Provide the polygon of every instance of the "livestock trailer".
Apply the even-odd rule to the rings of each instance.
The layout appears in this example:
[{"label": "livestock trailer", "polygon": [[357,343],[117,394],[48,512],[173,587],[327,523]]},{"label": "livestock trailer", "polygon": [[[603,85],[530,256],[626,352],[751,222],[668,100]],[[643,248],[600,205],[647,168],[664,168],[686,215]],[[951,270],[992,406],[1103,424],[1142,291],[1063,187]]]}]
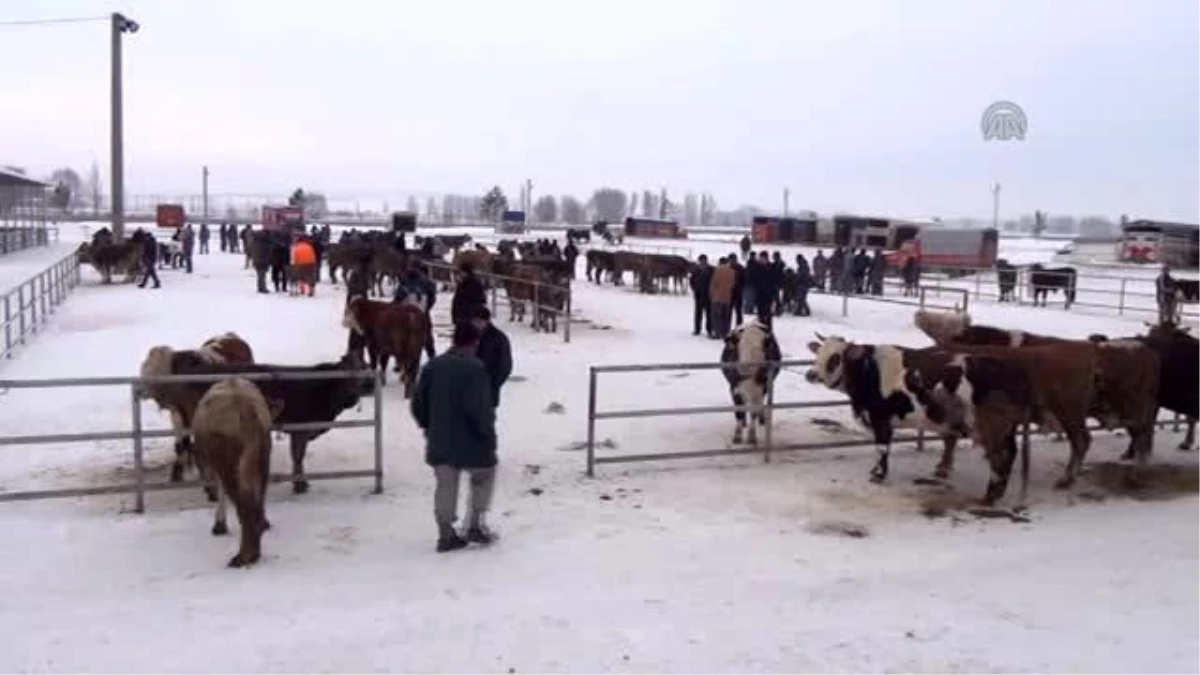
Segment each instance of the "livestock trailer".
[{"label": "livestock trailer", "polygon": [[417,226],[417,214],[410,212],[394,212],[392,215],[392,230],[397,233],[415,233]]},{"label": "livestock trailer", "polygon": [[780,243],[799,243],[812,244],[817,242],[817,219],[815,215],[808,217],[791,217],[755,216],[751,223],[751,240],[757,244]]},{"label": "livestock trailer", "polygon": [[952,276],[966,274],[971,270],[994,268],[997,259],[999,236],[996,228],[922,228],[915,237],[903,242],[899,248],[886,256],[889,267],[902,269],[909,258],[915,258],[923,271],[944,271]]},{"label": "livestock trailer", "polygon": [[676,221],[641,217],[627,217],[624,222],[624,232],[625,236],[653,238],[686,238],[687,234]]},{"label": "livestock trailer", "polygon": [[1137,220],[1126,223],[1122,228],[1122,237],[1118,258],[1123,262],[1156,264],[1167,263],[1177,267],[1194,268],[1200,266],[1200,225],[1192,224],[1162,222],[1146,220]]},{"label": "livestock trailer", "polygon": [[183,227],[186,221],[185,211],[182,205],[176,204],[158,204],[156,207],[156,226],[160,228],[172,228],[177,229]]},{"label": "livestock trailer", "polygon": [[289,206],[275,206],[263,205],[262,210],[262,225],[265,230],[292,232],[304,232],[305,228],[303,207]]},{"label": "livestock trailer", "polygon": [[494,229],[497,234],[519,235],[527,233],[526,213],[522,210],[510,210],[503,213],[500,221]]}]

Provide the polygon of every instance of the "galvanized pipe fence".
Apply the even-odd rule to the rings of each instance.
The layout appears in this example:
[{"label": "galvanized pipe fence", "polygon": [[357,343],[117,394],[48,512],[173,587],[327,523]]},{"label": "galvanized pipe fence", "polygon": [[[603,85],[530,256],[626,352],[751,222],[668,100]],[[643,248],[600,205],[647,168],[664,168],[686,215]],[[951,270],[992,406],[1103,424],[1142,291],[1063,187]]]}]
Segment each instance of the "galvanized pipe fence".
[{"label": "galvanized pipe fence", "polygon": [[[505,305],[511,307],[516,304],[531,305],[533,310],[530,314],[531,325],[536,325],[537,315],[539,311],[554,315],[557,321],[562,321],[564,343],[571,343],[572,294],[570,285],[564,286],[487,272],[477,271],[476,276],[489,280],[488,289],[490,309],[495,322],[498,304],[503,301]],[[530,301],[516,300],[507,297],[507,287],[509,283],[531,286],[533,299]],[[422,261],[427,268],[441,269],[449,275],[451,286],[456,285],[455,277],[456,269],[452,264]],[[546,294],[545,289],[550,289],[563,295],[564,304],[561,309],[543,303],[542,299]],[[506,297],[500,299],[497,288],[503,284],[506,289]]]},{"label": "galvanized pipe fence", "polygon": [[[254,381],[271,381],[345,379],[349,378],[374,379],[373,414],[370,419],[273,425],[273,432],[283,432],[372,427],[374,434],[373,469],[305,472],[303,479],[312,480],[365,477],[374,478],[374,493],[381,493],[383,487],[382,384],[379,374],[364,370],[354,371],[335,371],[201,374],[146,377],[109,377],[0,380],[0,392],[16,389],[33,389],[122,386],[129,388],[131,407],[131,426],[130,430],[96,431],[73,433],[0,436],[0,447],[18,445],[45,445],[102,441],[131,440],[134,483],[0,493],[0,502],[21,501],[113,494],[135,494],[134,512],[143,513],[145,509],[145,495],[149,492],[193,488],[203,484],[198,480],[172,483],[148,483],[144,459],[146,439],[174,437],[176,433],[170,429],[145,429],[143,422],[139,389],[155,384],[216,382],[233,377]],[[290,475],[274,474],[270,478],[271,482],[287,482],[298,478]]]},{"label": "galvanized pipe fence", "polygon": [[[632,364],[591,366],[589,370],[585,472],[587,477],[594,477],[596,465],[758,454],[762,454],[764,463],[770,463],[773,452],[783,452],[876,446],[873,439],[779,444],[775,442],[773,427],[775,411],[786,410],[845,407],[850,403],[848,398],[807,401],[778,402],[775,398],[774,379],[769,377],[763,406],[725,404],[683,407],[631,408],[616,410],[598,410],[598,378],[602,374],[716,370],[729,368],[730,364],[703,362],[687,363]],[[603,420],[682,416],[706,414],[727,414],[737,412],[750,414],[761,413],[765,419],[762,445],[668,452],[596,456],[596,421]],[[814,360],[783,360],[775,362],[742,363],[735,366],[777,368],[781,371],[813,365]],[[891,442],[893,446],[915,443],[919,452],[923,450],[927,435],[922,431],[896,433]],[[1170,425],[1178,432],[1181,417],[1176,414],[1172,420],[1161,420],[1155,425],[1160,428]],[[1022,430],[1022,436],[1026,438],[1031,434],[1046,435],[1047,431],[1032,431],[1027,423]],[[1112,431],[1100,426],[1089,426],[1090,431]]]},{"label": "galvanized pipe fence", "polygon": [[3,305],[3,357],[12,359],[15,348],[26,344],[27,338],[37,333],[56,309],[80,282],[80,269],[77,254],[72,252],[47,268],[5,293],[0,301]]},{"label": "galvanized pipe fence", "polygon": [[[48,246],[51,242],[51,234],[55,235],[52,239],[57,240],[57,228],[48,228],[43,226],[29,227],[14,227],[0,226],[0,255],[16,252],[38,246]],[[53,233],[49,230],[53,229]]]}]

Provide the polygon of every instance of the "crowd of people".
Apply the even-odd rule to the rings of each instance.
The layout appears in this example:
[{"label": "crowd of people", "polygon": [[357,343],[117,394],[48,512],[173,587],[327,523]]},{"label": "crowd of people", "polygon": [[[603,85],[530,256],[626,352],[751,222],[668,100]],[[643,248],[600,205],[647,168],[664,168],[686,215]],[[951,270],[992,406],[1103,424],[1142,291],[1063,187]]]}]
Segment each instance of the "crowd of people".
[{"label": "crowd of people", "polygon": [[[794,267],[790,267],[779,252],[753,251],[748,236],[740,242],[744,263],[735,252],[720,258],[716,266],[711,265],[706,255],[699,256],[690,276],[690,287],[694,298],[693,335],[704,334],[713,339],[724,339],[734,325],[742,325],[745,315],[757,316],[764,325],[771,326],[772,318],[787,313],[799,316],[812,315],[807,298],[811,291],[837,293],[882,295],[887,262],[880,250],[870,256],[865,249],[856,252],[839,246],[827,257],[822,249],[810,261],[802,254],[796,254]],[[916,262],[910,262],[906,274],[912,274]]]}]

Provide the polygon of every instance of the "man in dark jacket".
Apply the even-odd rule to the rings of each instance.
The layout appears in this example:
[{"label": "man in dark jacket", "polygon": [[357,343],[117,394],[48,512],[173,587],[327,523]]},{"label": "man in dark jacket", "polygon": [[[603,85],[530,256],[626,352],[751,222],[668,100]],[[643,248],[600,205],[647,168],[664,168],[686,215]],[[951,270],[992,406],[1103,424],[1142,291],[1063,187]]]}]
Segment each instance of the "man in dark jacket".
[{"label": "man in dark jacket", "polygon": [[476,307],[487,305],[486,296],[481,282],[470,266],[465,265],[460,269],[461,276],[456,288],[452,299],[451,316],[454,324],[469,322]]},{"label": "man in dark jacket", "polygon": [[783,286],[785,269],[787,269],[779,251],[774,251],[771,260],[772,282],[774,293],[772,300],[772,311],[775,316],[781,315],[783,311],[782,304],[781,293]]},{"label": "man in dark jacket", "polygon": [[580,253],[579,249],[575,244],[573,240],[568,239],[567,245],[562,249],[563,256],[567,263],[570,270],[571,279],[574,280],[576,276],[576,261]]},{"label": "man in dark jacket", "polygon": [[823,250],[819,250],[812,262],[812,287],[819,292],[825,292],[825,288],[826,278],[829,261],[825,256]]},{"label": "man in dark jacket", "polygon": [[159,256],[159,244],[154,235],[139,228],[131,238],[139,239],[142,249],[141,254],[144,273],[142,281],[138,284],[139,288],[144,288],[149,280],[153,279],[154,284],[153,288],[160,288],[161,284],[157,272],[157,267]]},{"label": "man in dark jacket", "polygon": [[744,297],[746,281],[746,269],[739,261],[737,254],[735,253],[729,256],[730,265],[734,272],[734,287],[732,299],[733,314],[736,318],[736,325],[739,326],[744,322]]},{"label": "man in dark jacket", "polygon": [[[808,304],[807,298],[809,291],[813,285],[813,275],[810,269],[808,261],[802,253],[796,256],[797,269],[796,276],[796,295],[795,299],[794,312],[796,316],[811,316],[811,310]],[[816,261],[814,258],[814,265]]]},{"label": "man in dark jacket", "polygon": [[767,251],[763,250],[759,254],[756,275],[751,282],[754,288],[754,311],[762,324],[768,327],[772,326],[773,310],[777,288],[775,284],[773,267]]},{"label": "man in dark jacket", "polygon": [[288,288],[287,270],[290,260],[290,247],[287,235],[276,231],[269,234],[271,244],[270,249],[270,275],[275,292],[287,292]]},{"label": "man in dark jacket", "polygon": [[476,355],[483,363],[491,381],[493,408],[498,407],[500,396],[500,390],[511,374],[513,365],[510,341],[504,333],[491,322],[491,311],[485,306],[478,306],[473,315],[472,322],[480,333],[480,339]]},{"label": "man in dark jacket", "polygon": [[209,248],[210,230],[206,221],[200,224],[198,239],[199,239],[199,254],[209,254]]},{"label": "man in dark jacket", "polygon": [[[423,309],[430,329],[426,334],[425,349],[426,354],[429,359],[434,358],[436,354],[433,336],[431,311],[436,302],[437,291],[436,286],[423,272],[422,267],[419,263],[412,266],[406,271],[404,279],[397,286],[394,297],[394,302],[413,301]],[[397,369],[401,364],[397,363]]]},{"label": "man in dark jacket", "polygon": [[253,261],[257,283],[257,292],[265,294],[269,293],[266,283],[266,275],[270,266],[271,248],[270,233],[265,230],[252,231],[247,238],[248,260]]},{"label": "man in dark jacket", "polygon": [[702,319],[706,336],[712,337],[714,333],[712,318],[710,314],[711,305],[710,288],[714,269],[708,262],[707,256],[703,254],[699,256],[697,263],[692,269],[689,281],[694,300],[693,335],[700,335]]},{"label": "man in dark jacket", "polygon": [[[455,325],[452,348],[429,362],[421,370],[411,401],[411,411],[416,422],[424,430],[427,442],[426,461],[434,470],[436,482],[434,501],[435,518],[439,531],[436,551],[443,552],[464,548],[470,541],[489,545],[495,537],[483,522],[494,492],[497,442],[490,378],[483,364],[475,355],[481,335],[470,321]],[[464,538],[453,528],[457,517],[457,501],[460,477],[464,470],[469,474],[470,499]]]}]

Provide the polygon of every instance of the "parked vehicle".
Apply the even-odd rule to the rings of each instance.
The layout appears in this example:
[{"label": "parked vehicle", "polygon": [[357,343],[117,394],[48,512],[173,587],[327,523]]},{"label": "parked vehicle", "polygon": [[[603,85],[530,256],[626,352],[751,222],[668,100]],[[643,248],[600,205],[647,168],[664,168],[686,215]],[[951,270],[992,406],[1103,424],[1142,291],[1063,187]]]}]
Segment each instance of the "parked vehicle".
[{"label": "parked vehicle", "polygon": [[999,237],[996,228],[977,229],[973,228],[922,228],[915,238],[903,242],[898,249],[886,255],[889,268],[903,269],[909,258],[915,258],[923,272],[941,271],[953,276],[962,276],[974,270],[994,268],[997,258]]}]

